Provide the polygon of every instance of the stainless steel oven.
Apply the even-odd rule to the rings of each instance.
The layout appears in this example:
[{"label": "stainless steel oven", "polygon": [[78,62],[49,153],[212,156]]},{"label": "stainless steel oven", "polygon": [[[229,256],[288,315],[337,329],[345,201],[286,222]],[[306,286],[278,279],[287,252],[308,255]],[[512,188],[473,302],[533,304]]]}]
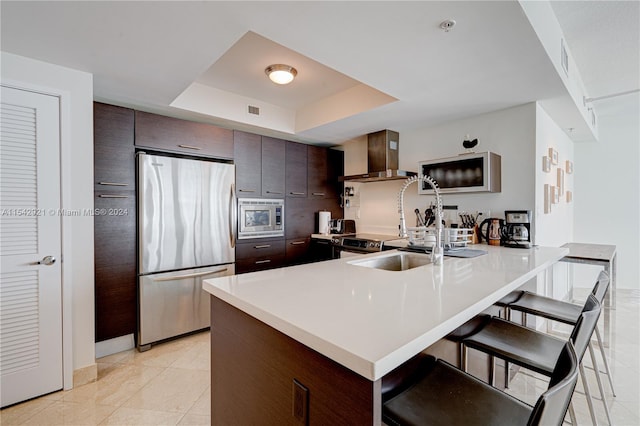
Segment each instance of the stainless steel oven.
[{"label": "stainless steel oven", "polygon": [[238,239],[273,237],[284,236],[284,199],[256,199],[242,198],[238,200]]},{"label": "stainless steel oven", "polygon": [[387,241],[398,239],[397,236],[370,234],[354,234],[356,235],[336,237],[332,238],[332,244],[334,247],[334,258],[342,258],[371,253],[379,252],[383,250],[384,242]]}]

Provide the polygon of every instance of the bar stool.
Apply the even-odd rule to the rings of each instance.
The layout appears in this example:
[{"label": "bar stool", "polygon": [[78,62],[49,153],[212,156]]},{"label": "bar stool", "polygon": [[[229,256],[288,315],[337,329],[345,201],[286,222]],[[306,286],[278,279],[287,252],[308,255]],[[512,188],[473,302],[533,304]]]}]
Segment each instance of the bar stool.
[{"label": "bar stool", "polygon": [[[547,376],[552,374],[555,362],[565,343],[562,339],[498,318],[493,317],[484,327],[474,334],[464,339],[464,364],[466,367],[467,351],[469,347],[488,354],[493,365],[496,357]],[[596,424],[595,412],[582,361],[585,352],[595,328],[601,311],[601,306],[593,295],[589,295],[569,339],[574,344],[579,363],[579,367],[592,421]],[[599,386],[606,414],[610,424],[611,422],[608,408],[605,402],[603,388]],[[490,384],[493,384],[494,376],[490,376]]]},{"label": "bar stool", "polygon": [[[513,310],[528,314],[542,317],[550,320],[574,326],[579,318],[582,308],[578,305],[524,291],[506,305],[509,311]],[[602,306],[608,290],[610,282],[608,273],[601,271],[591,293]],[[600,333],[599,329],[596,325],[595,332],[597,341],[604,364],[606,374],[614,397],[616,396],[612,376]],[[590,342],[589,349],[592,363],[595,357],[595,352]],[[600,380],[601,371],[597,371],[597,378]]]},{"label": "bar stool", "polygon": [[571,342],[567,342],[561,350],[552,372],[549,387],[538,399],[533,407],[495,388],[441,360],[437,360],[431,356],[422,354],[408,363],[391,372],[382,379],[383,398],[382,419],[388,425],[528,425],[560,425],[565,417],[569,403],[577,381],[578,371],[578,359]]}]

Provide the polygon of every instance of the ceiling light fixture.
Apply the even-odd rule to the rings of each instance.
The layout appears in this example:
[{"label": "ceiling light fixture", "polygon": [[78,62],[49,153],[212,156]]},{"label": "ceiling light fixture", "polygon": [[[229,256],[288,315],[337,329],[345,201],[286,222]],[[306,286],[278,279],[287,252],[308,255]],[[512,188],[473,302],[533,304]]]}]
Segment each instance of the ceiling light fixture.
[{"label": "ceiling light fixture", "polygon": [[270,79],[274,83],[283,85],[288,84],[293,81],[293,80],[297,74],[297,70],[289,65],[281,64],[274,64],[265,68],[265,72]]}]

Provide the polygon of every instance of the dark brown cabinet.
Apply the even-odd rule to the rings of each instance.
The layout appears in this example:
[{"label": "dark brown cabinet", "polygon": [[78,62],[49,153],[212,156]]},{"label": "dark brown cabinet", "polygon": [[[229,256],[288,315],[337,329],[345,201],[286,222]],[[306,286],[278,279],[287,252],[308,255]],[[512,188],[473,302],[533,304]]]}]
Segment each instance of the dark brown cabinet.
[{"label": "dark brown cabinet", "polygon": [[262,157],[261,165],[262,167],[262,196],[270,198],[279,198],[284,197],[285,189],[285,141],[278,139],[263,136],[261,145]]},{"label": "dark brown cabinet", "polygon": [[243,197],[248,198],[261,196],[262,192],[262,149],[261,136],[259,135],[238,131],[234,131],[234,161],[236,168],[236,193],[238,197]]},{"label": "dark brown cabinet", "polygon": [[287,239],[285,248],[286,260],[287,265],[293,265],[305,263],[309,261],[308,256],[310,244],[310,236],[294,239]]},{"label": "dark brown cabinet", "polygon": [[307,171],[308,193],[310,198],[337,198],[341,194],[343,185],[338,182],[338,177],[343,174],[344,166],[344,152],[315,146],[307,146]]},{"label": "dark brown cabinet", "polygon": [[135,190],[134,121],[134,110],[100,103],[94,103],[94,186],[96,190]]},{"label": "dark brown cabinet", "polygon": [[281,267],[285,265],[285,241],[282,239],[274,240],[276,239],[260,240],[257,239],[247,242],[236,243],[236,272],[237,274]]},{"label": "dark brown cabinet", "polygon": [[286,174],[286,187],[285,191],[287,197],[306,198],[307,194],[307,145],[288,141],[286,144],[286,154],[285,152],[286,164],[285,170]]},{"label": "dark brown cabinet", "polygon": [[134,135],[134,110],[98,103],[94,103],[94,171],[95,183],[94,214],[95,304],[95,340],[100,341],[135,333],[137,326],[136,255],[136,209]]},{"label": "dark brown cabinet", "polygon": [[205,156],[224,159],[232,159],[234,154],[233,142],[233,131],[212,125],[173,118],[139,111],[135,111],[135,146],[140,147],[199,156]]}]

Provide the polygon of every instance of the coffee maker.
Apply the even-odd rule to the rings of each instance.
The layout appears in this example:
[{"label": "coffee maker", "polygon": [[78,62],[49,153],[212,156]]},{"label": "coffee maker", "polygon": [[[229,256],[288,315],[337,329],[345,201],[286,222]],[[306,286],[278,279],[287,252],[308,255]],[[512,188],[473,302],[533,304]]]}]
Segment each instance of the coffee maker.
[{"label": "coffee maker", "polygon": [[510,211],[505,211],[505,223],[502,232],[502,243],[504,247],[527,248],[531,248],[531,243],[530,234],[531,228],[531,210],[512,210]]}]

